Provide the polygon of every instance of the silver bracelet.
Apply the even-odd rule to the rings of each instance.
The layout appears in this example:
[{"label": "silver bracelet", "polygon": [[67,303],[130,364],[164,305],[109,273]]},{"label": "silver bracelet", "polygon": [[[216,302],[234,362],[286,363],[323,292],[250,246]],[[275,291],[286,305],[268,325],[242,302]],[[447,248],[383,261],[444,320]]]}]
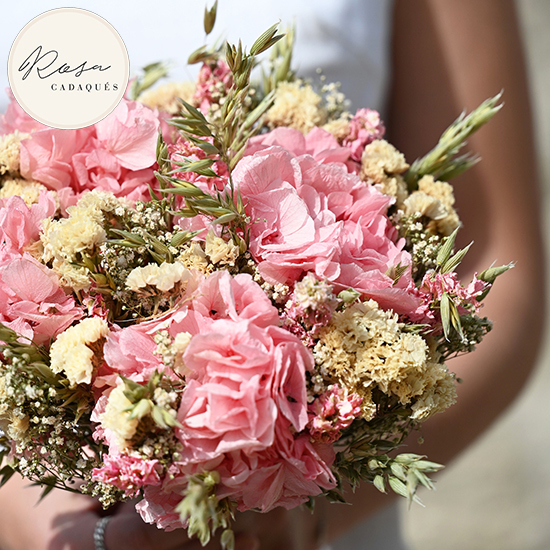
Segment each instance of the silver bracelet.
[{"label": "silver bracelet", "polygon": [[95,550],[106,550],[105,541],[105,533],[107,525],[112,518],[112,516],[106,516],[101,518],[97,521],[93,535]]}]

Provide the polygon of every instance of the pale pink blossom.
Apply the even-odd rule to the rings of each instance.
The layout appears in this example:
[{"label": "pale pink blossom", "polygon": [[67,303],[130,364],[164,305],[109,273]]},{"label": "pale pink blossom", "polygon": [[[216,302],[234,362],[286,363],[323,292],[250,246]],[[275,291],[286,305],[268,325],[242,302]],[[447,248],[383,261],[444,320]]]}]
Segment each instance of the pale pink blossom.
[{"label": "pale pink blossom", "polygon": [[157,113],[138,102],[123,100],[110,115],[95,125],[97,139],[102,148],[112,154],[116,159],[121,167],[136,171],[150,167],[156,162],[156,144],[158,136],[159,119]]},{"label": "pale pink blossom", "polygon": [[278,127],[271,131],[251,138],[246,151],[246,155],[250,155],[273,146],[278,146],[283,148],[296,156],[309,155],[313,157],[317,162],[322,164],[335,163],[344,164],[350,168],[354,165],[346,163],[350,157],[350,152],[348,148],[341,146],[331,133],[321,128],[315,127],[305,136],[298,130],[292,128],[282,127]]},{"label": "pale pink blossom", "polygon": [[275,435],[274,428],[277,419],[280,414],[298,431],[303,430],[307,421],[305,382],[305,372],[313,367],[313,357],[297,338],[286,331],[274,326],[263,328],[248,321],[219,320],[214,322],[207,333],[194,336],[182,357],[188,371],[188,385],[183,395],[178,417],[182,427],[179,431],[179,437],[184,446],[184,462],[201,462],[231,451],[242,449],[246,452],[265,449],[273,444]]},{"label": "pale pink blossom", "polygon": [[420,290],[430,295],[433,301],[439,302],[444,292],[447,294],[455,301],[459,309],[459,313],[464,313],[467,308],[472,308],[477,314],[482,304],[477,299],[487,287],[487,283],[477,279],[477,272],[474,276],[472,280],[467,287],[463,287],[456,272],[445,273],[445,274],[440,273],[428,272],[424,277],[420,286]]},{"label": "pale pink blossom", "polygon": [[205,114],[207,114],[211,105],[219,103],[220,99],[225,97],[233,82],[232,72],[224,60],[218,58],[216,65],[212,66],[208,63],[204,63],[201,68],[199,74],[195,93],[193,97],[194,101],[198,104],[201,111]]},{"label": "pale pink blossom", "polygon": [[347,137],[343,141],[343,145],[349,149],[351,158],[355,161],[361,162],[362,155],[366,145],[377,139],[381,139],[384,135],[385,131],[385,127],[377,111],[363,108],[358,110],[350,121],[350,131]]},{"label": "pale pink blossom", "polygon": [[24,111],[14,97],[9,87],[6,91],[10,101],[6,110],[0,117],[0,135],[14,133],[16,130],[23,133],[30,133],[36,130],[46,129],[47,127],[34,119]]},{"label": "pale pink blossom", "polygon": [[59,285],[57,276],[49,269],[35,260],[32,256],[26,253],[22,255],[0,250],[0,322],[12,328],[21,335],[30,336],[36,344],[44,344],[67,328],[76,320],[82,317],[82,311],[75,303],[73,298],[66,295]]},{"label": "pale pink blossom", "polygon": [[42,221],[54,215],[56,211],[56,205],[55,200],[51,193],[44,191],[40,193],[38,202],[28,207],[21,197],[15,196],[5,199],[0,199],[0,246],[9,251],[22,253],[24,248],[39,239],[39,234],[41,229]]},{"label": "pale pink blossom", "polygon": [[411,279],[410,267],[405,271],[397,283],[388,275],[395,267],[412,265],[410,255],[404,249],[405,240],[399,238],[386,213],[393,200],[371,186],[366,186],[356,175],[348,173],[344,167],[336,163],[320,164],[308,155],[296,157],[280,147],[273,146],[243,158],[234,170],[233,178],[244,198],[248,215],[256,222],[251,225],[250,250],[263,277],[270,283],[292,284],[308,272],[333,284],[336,292],[351,287],[359,291],[363,296],[376,299],[384,309],[391,309],[404,314],[416,309],[419,300],[407,294],[406,288]]},{"label": "pale pink blossom", "polygon": [[314,400],[308,407],[309,417],[308,427],[313,438],[320,441],[333,442],[339,438],[342,430],[350,426],[354,419],[360,417],[362,413],[360,405],[362,401],[362,397],[355,393],[349,393],[347,389],[335,384],[328,387],[327,391]]},{"label": "pale pink blossom", "polygon": [[158,460],[149,460],[138,457],[121,454],[103,454],[103,464],[101,468],[94,468],[92,478],[97,481],[112,485],[124,491],[124,497],[137,497],[143,487],[159,485],[161,481],[157,470],[161,469]]},{"label": "pale pink blossom", "polygon": [[[26,179],[40,182],[50,189],[57,191],[62,211],[75,204],[84,191],[96,189],[106,190],[133,201],[148,199],[148,185],[155,182],[153,168],[156,162],[156,143],[158,135],[159,121],[158,113],[137,102],[123,100],[110,115],[95,125],[79,130],[60,130],[38,126],[30,137],[21,141],[21,174]],[[7,127],[18,121],[16,108],[10,105]]]}]

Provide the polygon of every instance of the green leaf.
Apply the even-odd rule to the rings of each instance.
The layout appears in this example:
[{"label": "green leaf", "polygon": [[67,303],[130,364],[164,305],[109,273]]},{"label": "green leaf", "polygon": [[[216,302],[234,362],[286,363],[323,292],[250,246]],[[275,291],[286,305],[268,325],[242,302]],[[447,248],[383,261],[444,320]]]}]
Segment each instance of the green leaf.
[{"label": "green leaf", "polygon": [[215,0],[214,5],[209,9],[205,7],[204,18],[204,29],[207,36],[212,32],[216,19],[217,12],[218,0]]},{"label": "green leaf", "polygon": [[[276,23],[264,32],[254,43],[250,50],[250,54],[254,56],[261,53],[270,47],[274,42],[272,42],[278,29],[279,23]],[[284,36],[285,35],[280,35],[277,39],[277,41]]]},{"label": "green leaf", "polygon": [[381,475],[376,475],[373,481],[374,486],[381,492],[386,494],[386,489],[384,477]]},{"label": "green leaf", "polygon": [[459,228],[457,228],[447,237],[446,237],[444,242],[439,249],[436,261],[439,266],[443,265],[449,258],[453,250],[455,241]]},{"label": "green leaf", "polygon": [[473,243],[472,241],[466,248],[460,250],[454,255],[446,261],[445,261],[441,267],[441,274],[449,273],[455,270],[455,269],[460,263],[463,259],[469,250]]},{"label": "green leaf", "polygon": [[440,312],[444,334],[445,337],[448,341],[451,327],[451,318],[450,305],[451,301],[447,293],[443,293],[441,298],[440,305]]}]

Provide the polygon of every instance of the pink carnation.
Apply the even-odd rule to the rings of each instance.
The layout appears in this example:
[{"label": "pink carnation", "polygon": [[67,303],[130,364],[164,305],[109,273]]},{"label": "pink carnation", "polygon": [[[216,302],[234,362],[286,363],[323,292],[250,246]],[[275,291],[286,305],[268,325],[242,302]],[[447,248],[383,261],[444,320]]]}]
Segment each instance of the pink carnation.
[{"label": "pink carnation", "polygon": [[103,467],[93,469],[93,479],[117,487],[123,491],[125,497],[135,497],[139,495],[139,490],[146,486],[154,486],[160,484],[160,478],[157,471],[160,467],[158,460],[147,460],[142,458],[120,454],[115,455],[103,455]]},{"label": "pink carnation", "polygon": [[100,189],[135,200],[148,198],[148,185],[154,181],[153,167],[156,161],[156,144],[159,122],[158,113],[136,102],[123,100],[110,115],[92,127],[75,130],[59,130],[45,127],[37,129],[29,138],[21,141],[21,173],[24,178],[40,182],[50,189],[58,191],[62,209],[76,203],[80,195],[87,190]]},{"label": "pink carnation", "polygon": [[43,220],[54,215],[56,211],[56,206],[55,201],[51,193],[47,192],[42,192],[39,197],[38,203],[34,204],[29,207],[25,203],[20,197],[14,196],[7,199],[0,199],[0,245],[7,251],[23,253],[23,248],[38,240]]},{"label": "pink carnation", "polygon": [[336,441],[340,436],[341,430],[348,427],[352,423],[354,419],[361,416],[361,406],[362,398],[356,393],[348,394],[347,390],[335,384],[331,386],[309,406],[309,421],[308,426],[311,434],[316,440],[328,442]]},{"label": "pink carnation", "polygon": [[353,287],[366,297],[374,298],[383,307],[404,314],[417,308],[419,300],[408,295],[406,289],[411,277],[409,268],[396,284],[386,273],[398,265],[411,266],[411,257],[404,249],[404,240],[399,239],[386,214],[392,199],[369,186],[337,164],[320,164],[308,155],[296,157],[280,147],[274,146],[242,159],[232,175],[244,198],[248,214],[255,222],[251,227],[250,251],[257,262],[261,274],[268,282],[291,284],[309,272],[332,283],[337,292],[346,288]]},{"label": "pink carnation", "polygon": [[237,322],[221,320],[213,323],[208,333],[194,336],[183,357],[188,372],[188,385],[183,396],[178,418],[182,425],[179,436],[186,449],[184,455],[186,463],[209,460],[225,453],[241,449],[247,452],[264,449],[273,444],[275,436],[274,427],[276,419],[282,414],[297,432],[303,430],[307,421],[305,382],[305,372],[313,368],[313,357],[295,336],[273,325],[264,329],[246,321]]},{"label": "pink carnation", "polygon": [[361,162],[362,155],[366,145],[367,145],[376,139],[380,139],[384,136],[385,128],[378,112],[374,110],[362,108],[358,110],[350,121],[350,130],[349,134],[343,141],[343,145],[349,149],[351,158],[357,162]]},{"label": "pink carnation", "polygon": [[50,269],[39,263],[27,253],[23,255],[0,251],[0,322],[10,327],[20,334],[32,340],[37,344],[44,344],[71,325],[76,320],[82,317],[82,311],[75,303],[72,297],[67,296],[59,286],[57,277]]}]

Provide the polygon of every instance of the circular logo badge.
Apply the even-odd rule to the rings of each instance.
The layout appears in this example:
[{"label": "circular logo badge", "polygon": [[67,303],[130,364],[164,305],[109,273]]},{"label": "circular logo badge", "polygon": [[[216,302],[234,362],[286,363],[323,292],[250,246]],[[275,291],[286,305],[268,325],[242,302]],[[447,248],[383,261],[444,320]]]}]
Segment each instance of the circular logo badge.
[{"label": "circular logo badge", "polygon": [[32,20],[20,31],[11,48],[8,61],[8,77],[11,89],[19,105],[34,119],[48,126],[61,129],[75,129],[89,126],[101,120],[114,110],[124,95],[129,80],[129,60],[125,45],[117,31],[104,19],[90,11],[74,8],[60,8],[43,13]]}]

